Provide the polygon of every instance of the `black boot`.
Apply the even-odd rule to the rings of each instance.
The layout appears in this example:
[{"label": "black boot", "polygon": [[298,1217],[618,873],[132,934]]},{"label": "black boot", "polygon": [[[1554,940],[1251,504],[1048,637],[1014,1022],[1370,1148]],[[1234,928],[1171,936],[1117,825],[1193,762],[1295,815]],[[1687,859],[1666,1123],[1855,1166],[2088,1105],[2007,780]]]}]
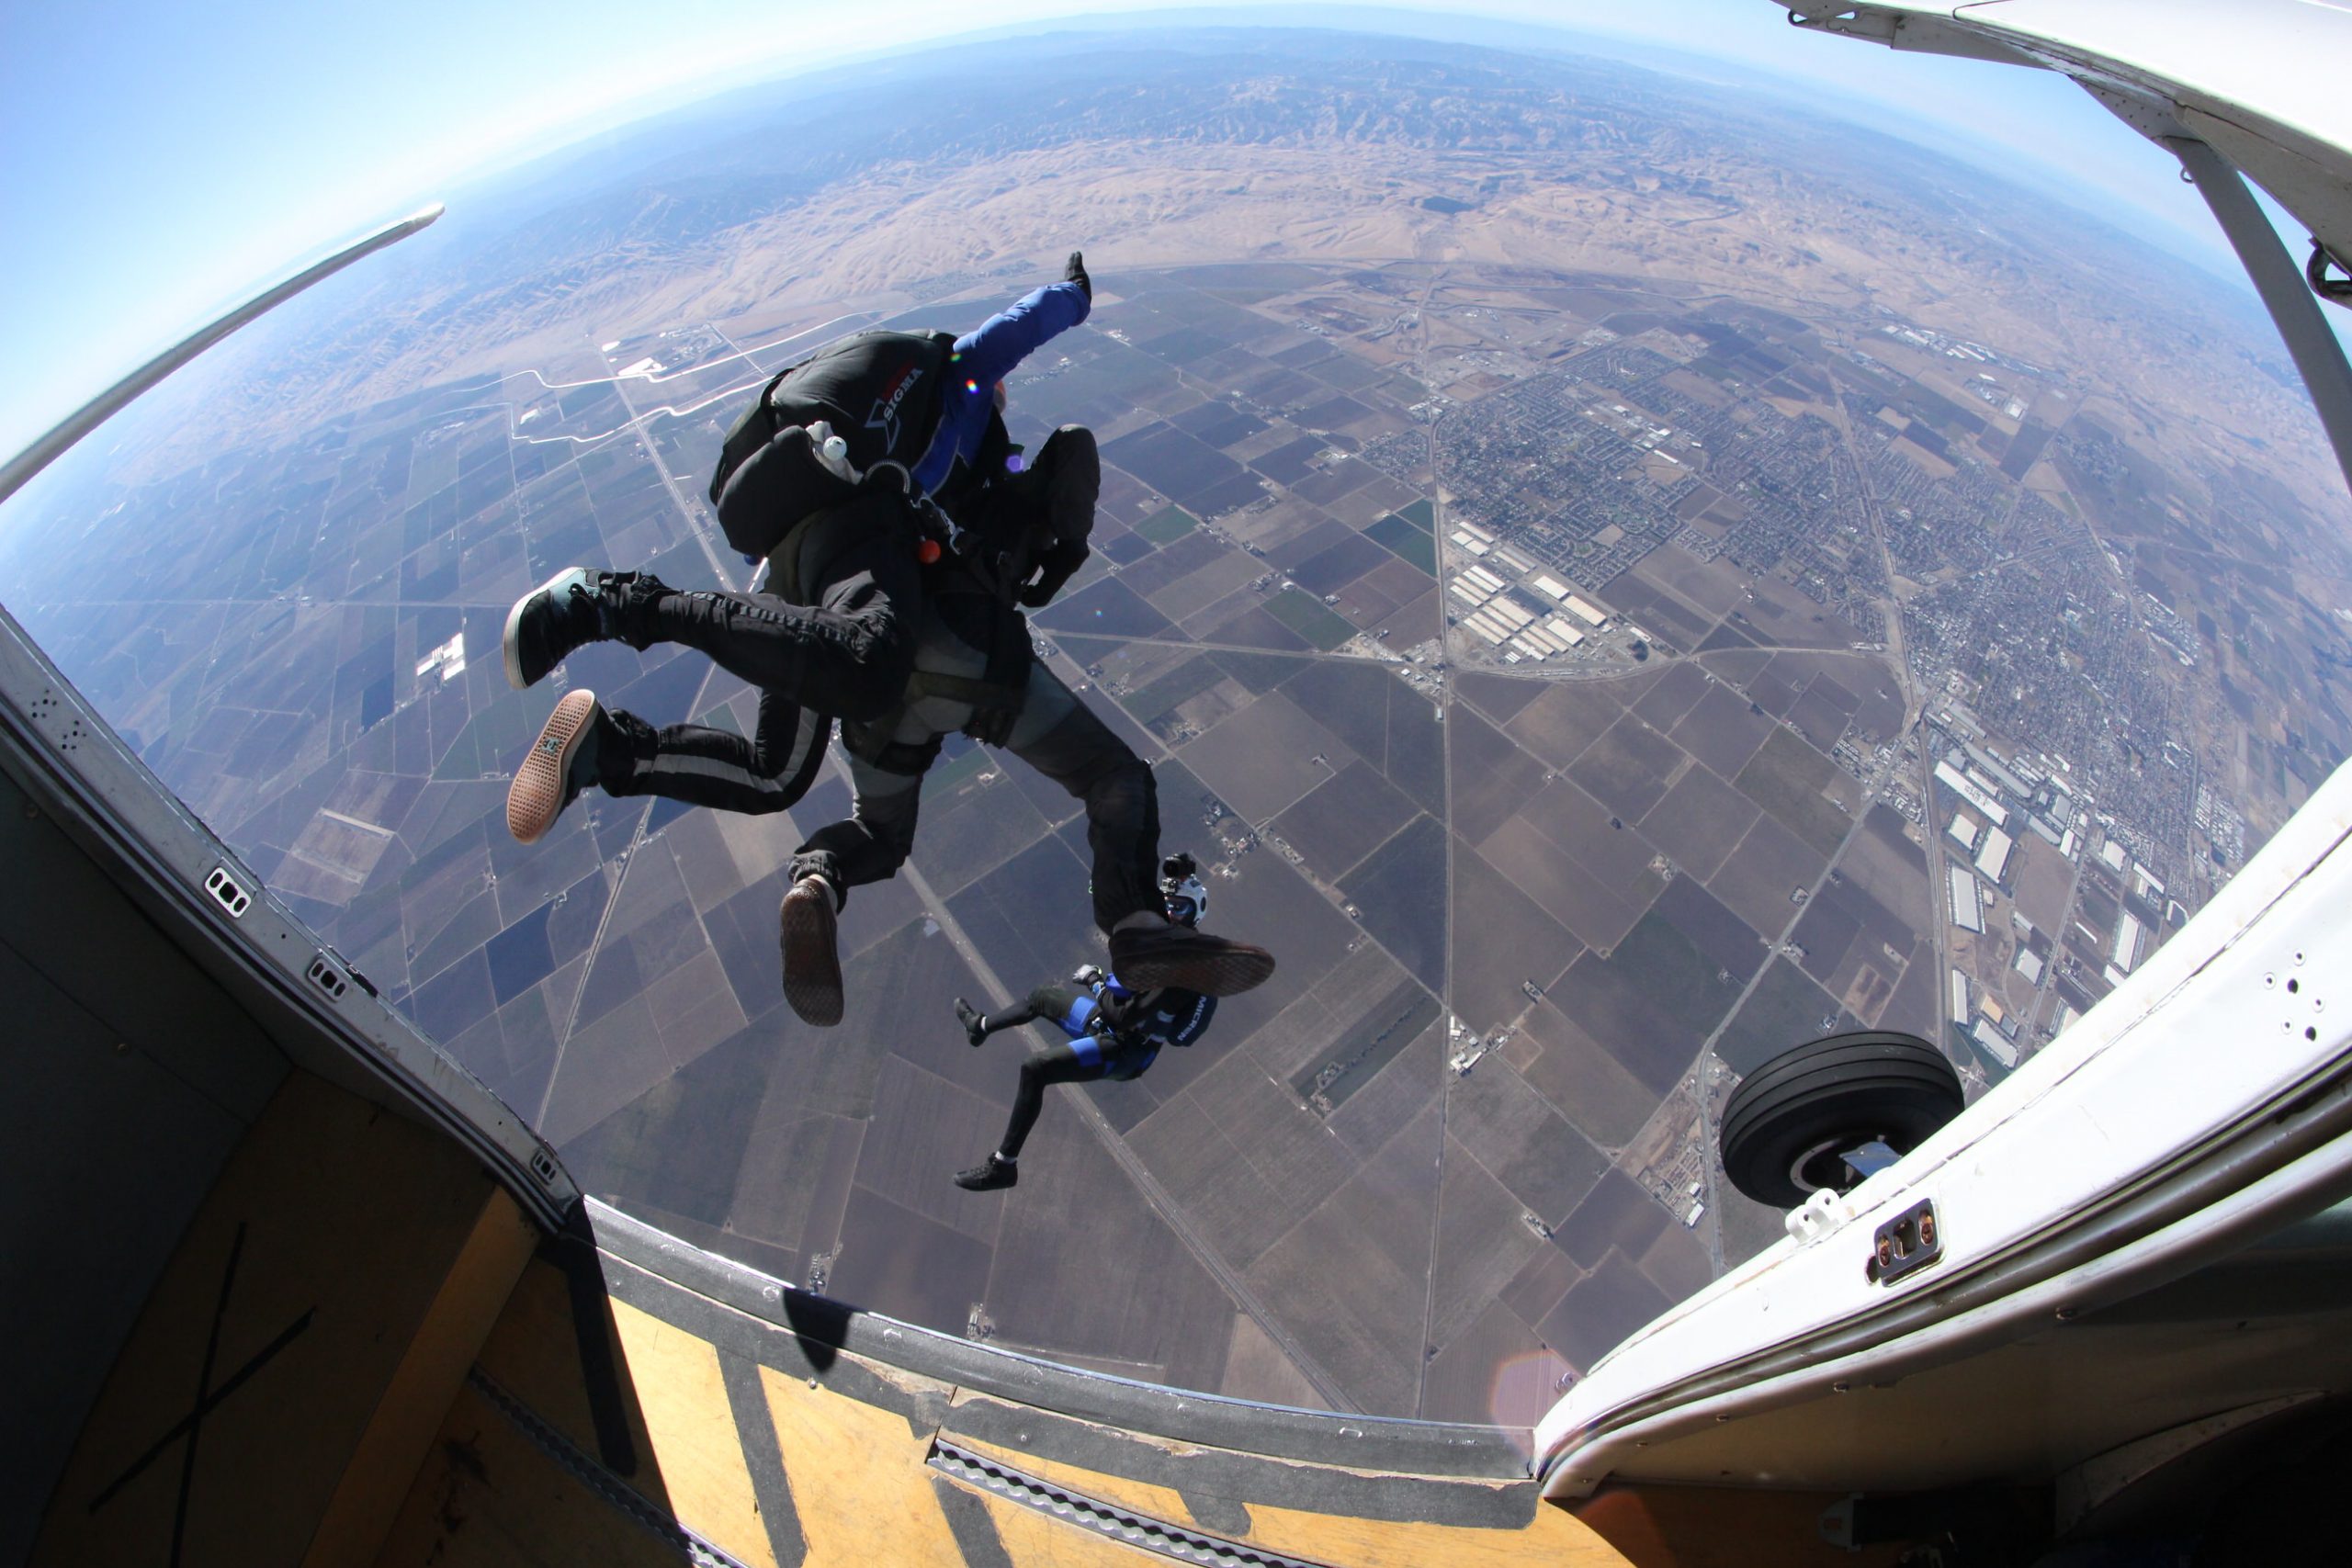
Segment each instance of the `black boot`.
[{"label": "black boot", "polygon": [[1113,973],[1122,986],[1136,993],[1172,986],[1212,997],[1228,997],[1251,989],[1271,976],[1276,964],[1272,955],[1263,949],[1153,917],[1113,931],[1109,941]]},{"label": "black boot", "polygon": [[1016,1163],[992,1152],[982,1165],[959,1172],[955,1178],[956,1184],[967,1190],[983,1191],[1009,1189],[1018,1184]]},{"label": "black boot", "polygon": [[971,1007],[966,999],[959,997],[955,999],[956,1015],[966,1030],[970,1044],[977,1047],[983,1043],[987,1033],[985,1015]]},{"label": "black boot", "polygon": [[650,602],[669,590],[650,574],[608,572],[576,567],[564,570],[515,603],[505,622],[503,637],[504,669],[511,685],[519,690],[536,684],[577,648],[597,640],[621,640],[641,650],[650,641],[646,610]]}]

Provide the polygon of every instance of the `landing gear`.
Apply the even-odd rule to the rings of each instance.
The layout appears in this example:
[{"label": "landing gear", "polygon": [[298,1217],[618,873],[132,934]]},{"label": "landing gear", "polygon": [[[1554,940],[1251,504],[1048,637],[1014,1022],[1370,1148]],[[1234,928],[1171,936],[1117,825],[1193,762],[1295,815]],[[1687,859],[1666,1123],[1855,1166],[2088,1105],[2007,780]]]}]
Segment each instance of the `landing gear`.
[{"label": "landing gear", "polygon": [[1759,1066],[1742,1081],[1725,1107],[1719,1149],[1732,1186],[1757,1202],[1782,1209],[1795,1208],[1821,1188],[1844,1191],[1913,1148],[1958,1113],[1965,1103],[1958,1077],[1940,1051],[1924,1040],[1896,1032],[1867,1031],[1827,1036],[1791,1049]]}]

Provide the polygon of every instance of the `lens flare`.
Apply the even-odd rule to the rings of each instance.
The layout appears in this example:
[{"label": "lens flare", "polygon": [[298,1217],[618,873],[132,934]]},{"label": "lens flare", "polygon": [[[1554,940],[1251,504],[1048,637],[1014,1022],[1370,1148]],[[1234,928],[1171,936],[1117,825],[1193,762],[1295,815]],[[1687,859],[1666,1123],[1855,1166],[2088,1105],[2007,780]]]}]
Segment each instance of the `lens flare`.
[{"label": "lens flare", "polygon": [[1541,1348],[1510,1356],[1496,1368],[1487,1389],[1485,1419],[1514,1432],[1535,1426],[1564,1392],[1563,1375],[1572,1370],[1564,1359],[1552,1350]]}]

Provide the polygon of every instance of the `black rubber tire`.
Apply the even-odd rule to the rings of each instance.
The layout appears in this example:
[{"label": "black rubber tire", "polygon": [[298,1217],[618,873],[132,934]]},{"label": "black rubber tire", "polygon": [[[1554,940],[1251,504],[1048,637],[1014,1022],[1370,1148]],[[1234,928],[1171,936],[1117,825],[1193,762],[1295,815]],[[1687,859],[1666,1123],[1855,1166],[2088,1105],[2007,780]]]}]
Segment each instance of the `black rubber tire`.
[{"label": "black rubber tire", "polygon": [[1960,1078],[1940,1050],[1917,1037],[1894,1032],[1866,1031],[1825,1037],[1783,1052],[1746,1076],[1724,1109],[1718,1145],[1727,1177],[1736,1190],[1759,1203],[1786,1210],[1802,1204],[1813,1190],[1796,1180],[1792,1167],[1808,1152],[1838,1140],[1843,1148],[1875,1138],[1905,1154],[1964,1108]]}]

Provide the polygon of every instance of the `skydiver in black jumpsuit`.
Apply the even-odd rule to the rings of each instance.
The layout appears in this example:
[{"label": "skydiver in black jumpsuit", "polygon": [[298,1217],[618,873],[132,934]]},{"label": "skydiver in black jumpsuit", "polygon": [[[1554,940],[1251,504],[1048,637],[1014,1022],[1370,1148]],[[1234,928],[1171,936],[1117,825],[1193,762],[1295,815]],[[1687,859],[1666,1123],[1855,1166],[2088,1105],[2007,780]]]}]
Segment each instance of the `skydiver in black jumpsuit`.
[{"label": "skydiver in black jumpsuit", "polygon": [[[1169,924],[1153,881],[1159,827],[1151,771],[1031,653],[1026,625],[1013,604],[1044,604],[1085,561],[1101,471],[1091,434],[1069,426],[1048,438],[1035,467],[999,474],[989,464],[956,466],[1002,434],[991,397],[975,378],[949,409],[912,479],[917,487],[940,482],[961,531],[956,553],[925,557],[922,502],[903,492],[870,488],[795,529],[770,559],[772,580],[793,585],[787,595],[676,592],[649,577],[572,569],[515,604],[503,641],[510,681],[532,685],[583,642],[676,642],[696,649],[762,691],[755,737],[687,724],[659,730],[577,690],[559,702],[510,789],[509,828],[526,843],[543,836],[571,800],[592,783],[615,795],[656,795],[747,814],[783,810],[809,787],[838,715],[855,794],[852,818],[812,833],[796,854],[780,917],[785,996],[799,1018],[820,1026],[839,1023],[844,1005],[836,946],[837,918],[851,887],[893,876],[912,848],[922,775],[955,731],[1008,749],[1085,803],[1093,858],[1095,919],[1110,940],[1114,964],[1145,988],[1177,984],[1221,996],[1259,985],[1274,966],[1265,951]],[[1074,307],[1082,321],[1091,284],[1075,254],[1069,282],[1038,291],[956,344],[964,366],[1013,363]],[[1017,536],[1024,547],[1001,554],[963,544]],[[729,485],[729,496],[757,468],[748,462]]]},{"label": "skydiver in black jumpsuit", "polygon": [[[786,532],[770,555],[764,592],[676,591],[650,575],[571,567],[515,603],[503,629],[504,671],[515,689],[532,687],[583,644],[616,639],[640,650],[662,641],[695,649],[762,693],[754,737],[689,724],[658,729],[629,714],[605,710],[588,691],[566,694],[518,770],[507,809],[510,830],[526,844],[545,836],[569,802],[592,783],[615,795],[653,794],[743,813],[780,810],[809,786],[835,717],[856,723],[886,716],[902,698],[923,615],[919,563],[930,554],[921,507],[933,498],[969,520],[1036,524],[1046,535],[1027,592],[1043,604],[1084,561],[1100,471],[1092,434],[1076,426],[1057,431],[1026,470],[1002,473],[1011,448],[1000,414],[1003,377],[1037,347],[1088,318],[1092,288],[1080,254],[1070,254],[1063,281],[1039,288],[926,358],[922,334],[870,333],[845,340],[771,382],[758,400],[786,427],[831,412],[901,478],[896,490],[877,485]],[[715,479],[711,499],[724,523],[736,510],[783,516],[783,468],[755,450]]]}]

